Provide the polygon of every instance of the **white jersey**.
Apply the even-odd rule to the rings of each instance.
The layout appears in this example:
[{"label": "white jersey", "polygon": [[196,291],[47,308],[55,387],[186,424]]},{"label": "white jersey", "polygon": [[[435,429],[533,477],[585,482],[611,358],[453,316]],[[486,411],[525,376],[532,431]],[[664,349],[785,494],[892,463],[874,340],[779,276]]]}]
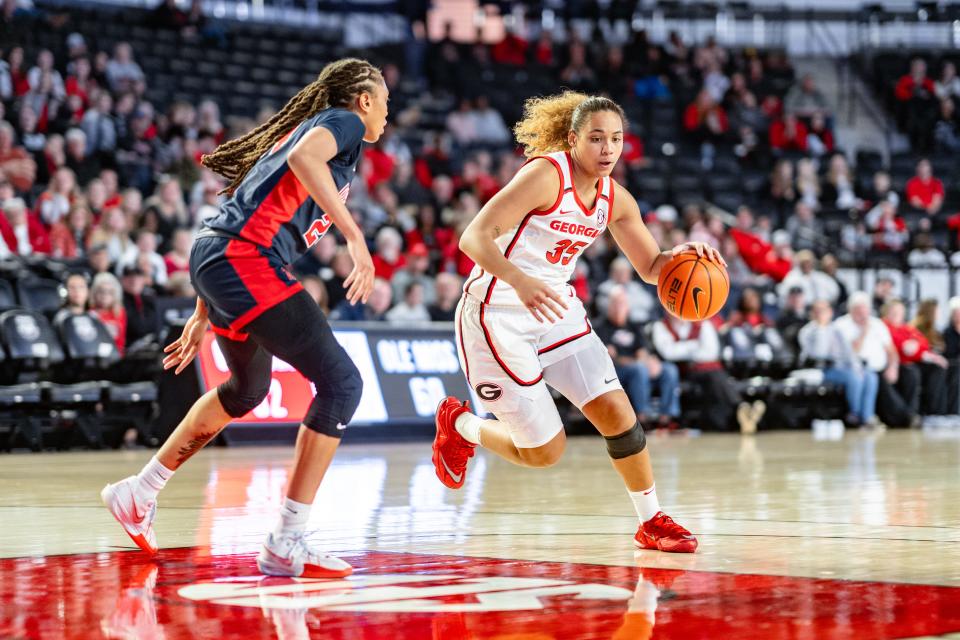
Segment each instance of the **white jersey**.
[{"label": "white jersey", "polygon": [[[579,255],[605,231],[613,207],[614,195],[613,180],[607,176],[600,179],[595,203],[593,209],[587,207],[576,192],[572,178],[572,160],[568,152],[558,152],[539,157],[554,164],[561,178],[560,190],[552,207],[548,210],[528,212],[517,227],[496,240],[505,257],[523,272],[546,283],[561,296],[567,293],[567,284],[573,274]],[[475,265],[464,287],[464,293],[484,303],[499,306],[524,306],[512,287]]]}]

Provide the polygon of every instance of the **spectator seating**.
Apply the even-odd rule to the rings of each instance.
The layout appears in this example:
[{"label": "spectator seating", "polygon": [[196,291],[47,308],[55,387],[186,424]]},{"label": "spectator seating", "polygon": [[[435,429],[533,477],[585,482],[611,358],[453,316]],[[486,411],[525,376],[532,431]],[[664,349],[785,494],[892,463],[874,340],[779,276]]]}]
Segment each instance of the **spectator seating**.
[{"label": "spectator seating", "polygon": [[102,322],[90,314],[62,316],[53,324],[49,318],[60,306],[59,282],[34,277],[18,280],[15,287],[6,280],[0,280],[0,319],[0,448],[26,446],[36,451],[46,447],[64,448],[80,444],[94,448],[119,445],[126,428],[147,429],[158,398],[155,375],[158,368],[156,348],[141,358],[121,359],[113,339]]}]

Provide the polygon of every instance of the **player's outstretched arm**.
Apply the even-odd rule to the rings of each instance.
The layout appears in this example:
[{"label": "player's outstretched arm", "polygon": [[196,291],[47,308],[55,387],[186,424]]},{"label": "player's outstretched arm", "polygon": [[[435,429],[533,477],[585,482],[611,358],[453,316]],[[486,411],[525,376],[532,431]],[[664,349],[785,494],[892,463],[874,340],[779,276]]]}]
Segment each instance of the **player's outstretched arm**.
[{"label": "player's outstretched arm", "polygon": [[548,210],[553,204],[560,189],[560,178],[555,168],[546,160],[532,161],[522,168],[510,182],[489,201],[485,205],[464,231],[459,242],[459,248],[484,270],[513,287],[520,299],[538,321],[559,319],[567,306],[561,297],[543,282],[525,274],[505,257],[495,240],[518,225],[527,213],[536,210]]},{"label": "player's outstretched arm", "polygon": [[327,163],[338,153],[337,143],[333,134],[327,128],[317,127],[307,133],[288,153],[287,161],[290,168],[317,204],[322,209],[345,238],[354,266],[344,285],[347,289],[347,298],[351,304],[366,302],[373,287],[374,267],[362,231],[342,201]]},{"label": "player's outstretched arm", "polygon": [[614,208],[608,228],[618,246],[631,263],[641,279],[650,284],[656,284],[662,267],[674,256],[685,251],[694,251],[726,267],[725,261],[716,249],[703,242],[690,242],[679,245],[668,251],[661,251],[643,221],[639,207],[631,194],[623,187],[614,181]]}]

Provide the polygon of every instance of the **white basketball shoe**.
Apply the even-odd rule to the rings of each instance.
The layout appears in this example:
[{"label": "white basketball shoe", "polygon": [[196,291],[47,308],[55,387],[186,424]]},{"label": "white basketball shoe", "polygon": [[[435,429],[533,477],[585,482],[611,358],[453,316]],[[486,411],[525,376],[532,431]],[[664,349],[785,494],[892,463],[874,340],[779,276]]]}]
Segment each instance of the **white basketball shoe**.
[{"label": "white basketball shoe", "polygon": [[302,534],[277,536],[272,533],[267,537],[257,558],[257,564],[260,571],[266,575],[311,578],[342,578],[351,574],[353,570],[351,565],[337,557],[312,549]]},{"label": "white basketball shoe", "polygon": [[132,540],[144,551],[151,555],[155,555],[158,551],[156,536],[152,525],[156,514],[157,504],[156,500],[145,501],[137,495],[135,488],[138,481],[137,476],[131,476],[114,484],[107,484],[100,493],[102,501],[113,516],[121,525]]}]

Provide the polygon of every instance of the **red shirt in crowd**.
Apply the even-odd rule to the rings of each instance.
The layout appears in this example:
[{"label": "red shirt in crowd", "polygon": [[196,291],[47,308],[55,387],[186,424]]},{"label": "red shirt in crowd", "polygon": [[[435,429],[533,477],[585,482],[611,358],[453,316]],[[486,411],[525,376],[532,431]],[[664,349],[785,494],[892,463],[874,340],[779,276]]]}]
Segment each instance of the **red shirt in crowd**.
[{"label": "red shirt in crowd", "polygon": [[907,324],[903,324],[896,327],[891,325],[888,321],[883,320],[889,331],[894,345],[897,350],[900,359],[902,363],[916,363],[920,361],[923,354],[930,350],[929,343],[926,337],[914,326]]},{"label": "red shirt in crowd", "polygon": [[935,95],[935,87],[933,81],[928,77],[924,77],[919,84],[915,81],[912,75],[906,74],[899,79],[894,92],[897,99],[903,101],[907,101],[914,97],[914,94],[918,87],[923,89],[929,96]]},{"label": "red shirt in crowd", "polygon": [[393,158],[381,149],[374,147],[365,151],[363,173],[367,183],[367,188],[372,191],[377,185],[390,179],[393,173],[395,162]]},{"label": "red shirt in crowd", "polygon": [[169,276],[179,272],[185,272],[189,271],[189,258],[182,258],[172,251],[169,251],[164,257],[164,262]]},{"label": "red shirt in crowd", "polygon": [[773,322],[761,312],[750,312],[746,313],[739,311],[734,311],[730,316],[728,323],[731,327],[747,326],[754,328],[760,326],[772,326]]},{"label": "red shirt in crowd", "polygon": [[717,118],[719,122],[721,133],[727,131],[729,127],[729,121],[724,109],[717,105],[701,113],[699,108],[696,103],[692,103],[686,109],[684,115],[684,127],[689,131],[694,131],[703,126],[708,115],[712,112]]},{"label": "red shirt in crowd", "polygon": [[436,251],[443,255],[447,247],[450,243],[455,241],[453,230],[442,227],[435,227],[432,232],[425,234],[419,229],[412,229],[405,234],[405,246],[412,247],[418,244],[424,244],[428,249]]},{"label": "red shirt in crowd", "polygon": [[529,42],[513,34],[508,33],[502,40],[492,47],[491,56],[494,61],[500,64],[504,64],[518,66],[523,66],[526,62],[526,54]]},{"label": "red shirt in crowd", "polygon": [[93,309],[90,311],[104,323],[114,339],[121,357],[124,353],[125,347],[127,319],[125,309],[121,306],[118,312],[102,309]]},{"label": "red shirt in crowd", "polygon": [[[51,252],[51,246],[49,234],[44,226],[34,214],[28,212],[26,219],[28,234],[33,253],[49,255]],[[19,244],[13,227],[3,212],[0,212],[0,234],[10,251],[19,255]]]},{"label": "red shirt in crowd", "polygon": [[799,121],[797,122],[792,137],[788,133],[786,125],[783,120],[777,120],[770,125],[769,132],[769,138],[770,146],[775,149],[786,150],[806,151],[808,142],[808,131],[806,125]]},{"label": "red shirt in crowd", "polygon": [[934,197],[938,195],[942,198],[944,197],[944,187],[942,181],[934,177],[927,181],[923,181],[919,177],[915,176],[908,181],[906,185],[905,191],[908,202],[912,202],[914,198],[918,198],[921,202],[924,208],[929,207]]},{"label": "red shirt in crowd", "polygon": [[628,131],[623,135],[623,143],[621,159],[630,164],[634,164],[640,162],[644,156],[644,149],[642,141],[636,134]]},{"label": "red shirt in crowd", "polygon": [[395,272],[401,269],[405,266],[405,258],[401,253],[395,262],[389,262],[378,254],[373,254],[372,259],[375,269],[375,277],[384,279],[389,281]]},{"label": "red shirt in crowd", "polygon": [[777,256],[776,252],[771,244],[754,235],[738,229],[731,229],[729,233],[736,243],[740,254],[746,264],[754,273],[768,275],[778,282],[782,281],[793,265],[791,260]]}]

